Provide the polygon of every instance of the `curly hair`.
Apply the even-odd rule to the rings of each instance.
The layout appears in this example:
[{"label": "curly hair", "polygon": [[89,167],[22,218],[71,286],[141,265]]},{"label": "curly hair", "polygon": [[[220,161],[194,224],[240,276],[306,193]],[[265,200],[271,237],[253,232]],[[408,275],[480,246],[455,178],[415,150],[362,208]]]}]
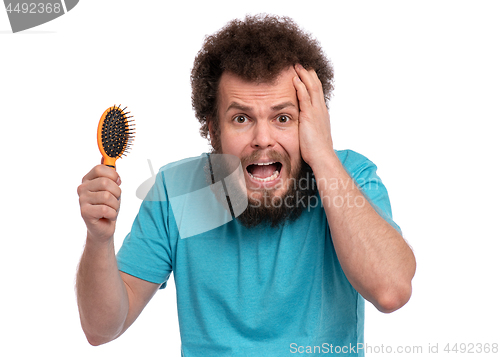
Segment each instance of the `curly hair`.
[{"label": "curly hair", "polygon": [[[253,16],[247,15],[243,21],[237,19],[233,20],[215,34],[206,37],[203,46],[196,56],[191,74],[192,98],[192,104],[195,114],[201,125],[200,133],[203,138],[209,138],[208,123],[212,122],[213,129],[218,137],[219,129],[217,111],[217,96],[220,79],[224,71],[232,72],[238,76],[249,81],[271,83],[285,69],[299,63],[305,68],[315,70],[322,84],[323,91],[327,104],[333,89],[333,67],[323,52],[318,42],[299,28],[291,18],[261,14]],[[214,141],[212,137],[212,146],[216,149]]]}]

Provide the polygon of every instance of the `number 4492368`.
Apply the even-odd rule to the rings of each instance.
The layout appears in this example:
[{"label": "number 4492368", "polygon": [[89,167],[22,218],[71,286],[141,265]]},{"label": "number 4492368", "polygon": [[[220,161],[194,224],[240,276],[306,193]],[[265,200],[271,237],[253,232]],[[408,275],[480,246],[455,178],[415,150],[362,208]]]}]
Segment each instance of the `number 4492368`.
[{"label": "number 4492368", "polygon": [[53,13],[59,13],[62,11],[60,2],[54,3],[21,3],[23,4],[18,3],[13,7],[11,2],[6,7],[7,12],[10,13],[14,12],[17,13],[29,14],[46,13],[48,14]]},{"label": "number 4492368", "polygon": [[487,343],[457,343],[453,344],[448,343],[444,348],[444,351],[450,353],[498,353],[499,349],[498,348],[498,343],[491,343],[493,344]]}]

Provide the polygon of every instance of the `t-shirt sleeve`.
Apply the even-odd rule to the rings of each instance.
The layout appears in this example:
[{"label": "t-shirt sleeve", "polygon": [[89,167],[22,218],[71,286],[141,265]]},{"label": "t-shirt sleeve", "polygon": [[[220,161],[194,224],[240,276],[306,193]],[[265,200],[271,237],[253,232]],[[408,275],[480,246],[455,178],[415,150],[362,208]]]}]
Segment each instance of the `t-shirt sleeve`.
[{"label": "t-shirt sleeve", "polygon": [[172,253],[169,241],[168,216],[168,199],[166,189],[164,183],[162,170],[156,177],[155,183],[142,203],[138,214],[135,219],[130,232],[126,237],[117,255],[118,269],[123,272],[149,282],[161,284],[160,288],[164,288],[172,270]]},{"label": "t-shirt sleeve", "polygon": [[356,182],[359,188],[377,212],[383,218],[401,234],[402,232],[400,228],[393,220],[391,206],[387,189],[380,178],[377,174],[377,166],[363,155],[350,150],[346,150],[339,155],[340,156],[345,168]]}]

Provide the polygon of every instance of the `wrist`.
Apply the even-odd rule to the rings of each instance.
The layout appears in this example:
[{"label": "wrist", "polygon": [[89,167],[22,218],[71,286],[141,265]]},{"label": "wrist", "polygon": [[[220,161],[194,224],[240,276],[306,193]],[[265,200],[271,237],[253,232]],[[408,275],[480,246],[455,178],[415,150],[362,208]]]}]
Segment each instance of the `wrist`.
[{"label": "wrist", "polygon": [[91,231],[87,230],[86,245],[88,247],[97,249],[101,250],[104,249],[108,249],[112,246],[114,250],[114,235],[112,235],[108,238],[98,237],[100,236],[95,236]]},{"label": "wrist", "polygon": [[308,164],[311,168],[315,174],[319,173],[328,167],[330,167],[333,165],[339,165],[343,167],[335,152],[333,148],[330,150],[324,151],[322,154],[318,155],[313,159],[309,160]]},{"label": "wrist", "polygon": [[332,155],[326,155],[322,158],[316,161],[315,165],[311,167],[313,171],[320,196],[326,195],[335,197],[338,196],[345,196],[352,188],[356,186],[355,182],[345,169],[342,163],[335,153],[334,151]]}]

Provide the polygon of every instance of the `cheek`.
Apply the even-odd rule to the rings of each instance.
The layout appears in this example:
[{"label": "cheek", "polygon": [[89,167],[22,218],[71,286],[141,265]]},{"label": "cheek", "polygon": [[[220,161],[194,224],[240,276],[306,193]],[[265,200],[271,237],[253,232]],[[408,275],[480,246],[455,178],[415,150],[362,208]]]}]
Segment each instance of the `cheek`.
[{"label": "cheek", "polygon": [[238,156],[245,146],[245,142],[244,142],[243,138],[233,134],[234,135],[227,135],[221,134],[221,143],[222,151],[227,154],[232,154]]},{"label": "cheek", "polygon": [[294,133],[288,133],[284,136],[282,142],[281,140],[282,146],[287,152],[289,154],[292,161],[293,162],[300,160],[301,155],[300,154],[300,148],[299,137],[297,132],[292,132]]}]

